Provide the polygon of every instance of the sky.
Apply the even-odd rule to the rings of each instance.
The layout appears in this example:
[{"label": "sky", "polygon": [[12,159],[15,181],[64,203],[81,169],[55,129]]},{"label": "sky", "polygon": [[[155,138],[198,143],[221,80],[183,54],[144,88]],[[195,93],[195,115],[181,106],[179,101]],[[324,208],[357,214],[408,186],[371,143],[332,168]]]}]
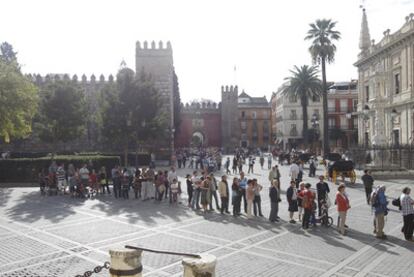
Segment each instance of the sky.
[{"label": "sky", "polygon": [[[182,102],[200,99],[220,100],[222,85],[238,85],[240,91],[244,89],[250,96],[266,96],[269,100],[273,91],[277,90],[294,65],[312,64],[308,49],[310,41],[303,41],[310,24],[321,17],[337,21],[337,30],[341,32],[343,38],[336,43],[337,49],[335,62],[327,67],[327,80],[332,81],[345,81],[357,78],[357,70],[353,65],[359,51],[358,46],[362,12],[360,8],[362,0],[151,0],[12,0],[0,0],[2,15],[0,19],[0,42],[6,41],[12,44],[25,73],[64,73],[82,75],[116,74],[123,59],[131,69],[135,69],[135,41],[171,41],[173,52],[175,70],[178,76]],[[384,30],[390,29],[392,34],[403,25],[408,14],[414,12],[414,0],[365,0],[364,4],[366,8],[371,37],[378,42],[382,39]]]}]

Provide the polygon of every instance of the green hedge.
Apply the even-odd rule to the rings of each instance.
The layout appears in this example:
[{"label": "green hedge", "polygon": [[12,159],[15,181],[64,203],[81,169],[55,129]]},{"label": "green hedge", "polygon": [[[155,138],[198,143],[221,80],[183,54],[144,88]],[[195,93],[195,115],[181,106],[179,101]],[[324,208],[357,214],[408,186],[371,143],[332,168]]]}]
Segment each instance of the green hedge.
[{"label": "green hedge", "polygon": [[[52,161],[52,157],[41,157],[39,158],[24,158],[0,160],[0,183],[15,182],[37,182],[38,173],[43,169],[48,169]],[[53,158],[57,163],[65,163],[65,169],[67,169],[68,164],[72,163],[76,167],[80,167],[86,163],[92,162],[93,168],[98,169],[105,165],[108,173],[114,165],[120,164],[120,156],[112,156],[92,155],[88,156],[70,155],[60,155]]]}]

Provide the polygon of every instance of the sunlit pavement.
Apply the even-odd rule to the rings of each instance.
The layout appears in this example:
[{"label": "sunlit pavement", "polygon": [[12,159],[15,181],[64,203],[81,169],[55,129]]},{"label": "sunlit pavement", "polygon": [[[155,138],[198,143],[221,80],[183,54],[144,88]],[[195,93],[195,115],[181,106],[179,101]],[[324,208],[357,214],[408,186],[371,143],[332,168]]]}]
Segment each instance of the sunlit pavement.
[{"label": "sunlit pavement", "polygon": [[[281,166],[282,180],[282,201],[279,215],[282,219],[280,223],[272,224],[268,222],[269,206],[267,169],[263,170],[256,164],[254,174],[248,174],[247,178],[257,178],[264,187],[262,194],[264,218],[257,217],[249,220],[244,217],[236,218],[230,215],[221,215],[216,211],[205,215],[193,211],[186,206],[186,193],[182,197],[182,205],[171,206],[166,202],[158,203],[133,199],[132,191],[129,200],[116,199],[112,196],[105,195],[93,200],[72,199],[66,196],[41,197],[37,188],[22,188],[0,189],[0,276],[74,276],[109,261],[108,250],[122,247],[127,244],[157,249],[193,253],[210,253],[218,257],[216,272],[218,276],[411,276],[414,271],[413,255],[414,243],[405,241],[401,232],[402,218],[393,205],[386,221],[386,233],[389,239],[384,241],[376,239],[373,234],[371,210],[366,202],[362,184],[348,185],[347,191],[350,197],[352,207],[348,215],[347,224],[349,228],[347,236],[340,236],[335,228],[316,227],[306,232],[302,231],[299,223],[289,224],[285,190],[289,184],[288,166]],[[181,256],[144,253],[143,258],[144,276],[182,276]],[[397,180],[377,183],[386,184],[388,197],[392,198],[399,195],[402,187],[408,184],[413,185],[413,181]],[[179,174],[185,192],[185,182],[183,177],[193,169],[180,169]],[[318,178],[304,177],[314,187]],[[109,276],[109,271],[105,270],[91,276]],[[332,200],[336,191],[336,185],[330,184]],[[337,216],[333,205],[330,212],[335,222]],[[223,174],[217,171],[217,178]],[[235,176],[229,175],[229,182]],[[320,167],[317,173],[323,173]]]}]

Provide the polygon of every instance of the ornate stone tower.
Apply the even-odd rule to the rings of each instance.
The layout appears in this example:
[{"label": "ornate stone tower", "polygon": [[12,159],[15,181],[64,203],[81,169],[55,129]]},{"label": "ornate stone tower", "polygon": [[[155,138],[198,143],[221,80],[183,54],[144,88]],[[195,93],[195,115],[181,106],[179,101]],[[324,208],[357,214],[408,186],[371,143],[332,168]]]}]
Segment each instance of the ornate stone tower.
[{"label": "ornate stone tower", "polygon": [[238,86],[221,86],[221,111],[222,145],[225,151],[232,151],[234,148],[239,146],[239,133],[238,110]]},{"label": "ornate stone tower", "polygon": [[173,101],[174,77],[173,54],[171,44],[168,40],[165,48],[162,41],[158,42],[158,48],[153,40],[149,48],[147,40],[143,42],[143,46],[138,40],[136,43],[136,72],[137,76],[144,73],[150,76],[155,86],[161,94],[163,99],[164,110],[169,112],[167,113],[168,117],[170,136],[169,142],[161,142],[160,148],[169,148],[171,154],[174,152],[174,114]]}]

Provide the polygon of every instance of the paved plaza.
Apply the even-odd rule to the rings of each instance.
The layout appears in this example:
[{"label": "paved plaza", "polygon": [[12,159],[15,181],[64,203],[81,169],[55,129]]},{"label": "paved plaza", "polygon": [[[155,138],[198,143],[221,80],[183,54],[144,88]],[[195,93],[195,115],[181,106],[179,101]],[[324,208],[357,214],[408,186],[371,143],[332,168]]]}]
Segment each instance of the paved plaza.
[{"label": "paved plaza", "polygon": [[[133,245],[163,250],[193,253],[209,253],[215,255],[218,260],[216,271],[217,276],[344,276],[412,276],[414,269],[414,243],[404,241],[401,231],[402,217],[393,205],[386,221],[386,232],[389,240],[382,241],[374,238],[371,211],[366,202],[362,184],[348,185],[351,207],[347,221],[349,231],[347,236],[340,236],[335,228],[316,227],[304,233],[298,224],[289,224],[285,191],[289,183],[288,167],[284,165],[281,169],[282,177],[282,201],[279,215],[282,219],[281,223],[272,224],[265,218],[259,217],[249,220],[244,217],[236,218],[230,215],[221,215],[216,211],[205,215],[193,211],[184,205],[171,206],[167,203],[143,202],[135,199],[123,200],[106,195],[93,200],[72,199],[66,196],[41,197],[38,188],[0,188],[0,276],[74,276],[109,261],[108,250],[121,248],[125,245]],[[144,276],[182,276],[181,263],[182,257],[144,252],[143,257]],[[247,178],[257,178],[264,187],[262,195],[264,213],[267,217],[270,209],[268,193],[267,169],[262,171],[257,163],[254,174],[248,174]],[[402,187],[408,184],[413,185],[413,180],[378,182],[386,184],[388,197],[400,195]],[[185,191],[184,175],[192,170],[179,170]],[[314,187],[318,178],[304,177]],[[108,270],[104,270],[92,276],[109,276]],[[336,191],[336,186],[330,183],[332,200]],[[333,205],[330,212],[336,222],[337,214]],[[187,199],[184,193],[183,202]]]}]

